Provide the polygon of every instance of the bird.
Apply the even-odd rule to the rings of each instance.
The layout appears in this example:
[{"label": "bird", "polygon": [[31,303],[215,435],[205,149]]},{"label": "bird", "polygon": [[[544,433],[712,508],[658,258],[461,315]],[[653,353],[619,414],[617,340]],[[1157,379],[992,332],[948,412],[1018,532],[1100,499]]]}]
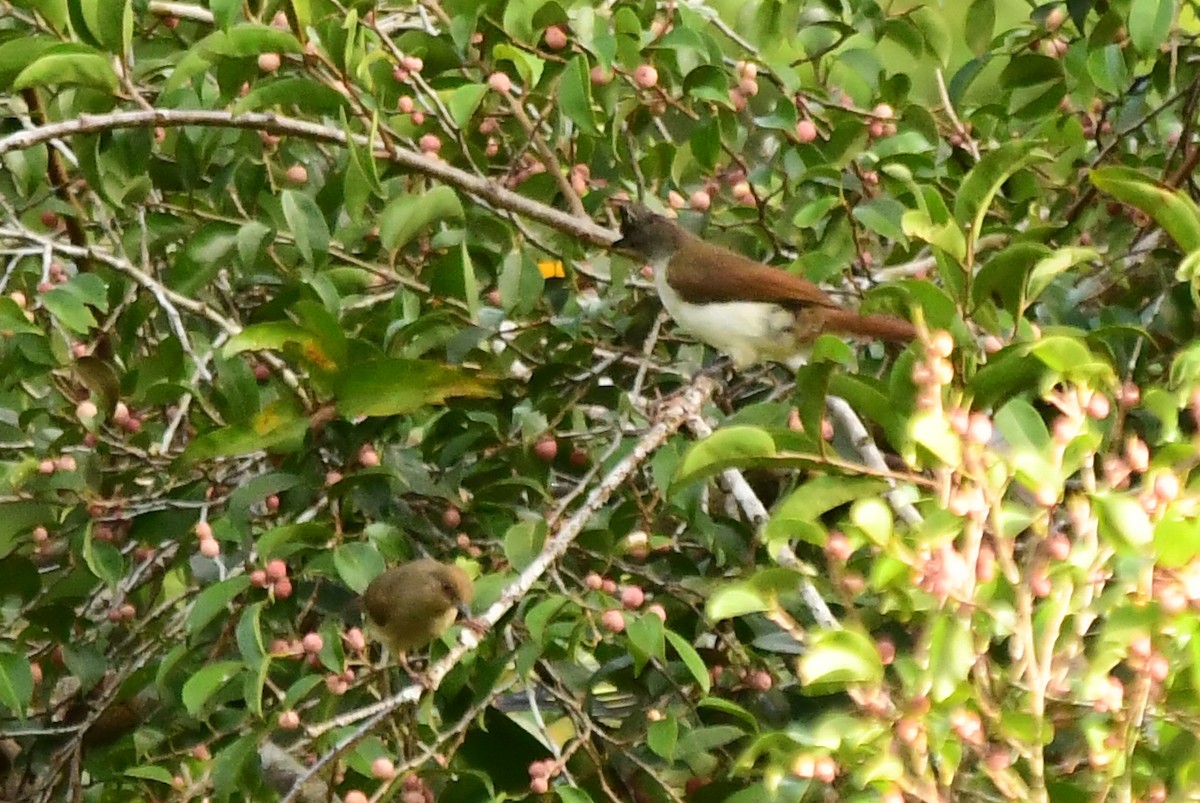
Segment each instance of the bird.
[{"label": "bird", "polygon": [[369,629],[376,638],[384,644],[392,655],[401,658],[407,651],[423,648],[448,629],[461,613],[468,625],[478,632],[480,626],[469,618],[474,589],[470,577],[458,565],[443,563],[430,558],[422,558],[388,568],[369,583],[363,594],[362,601]]},{"label": "bird", "polygon": [[639,203],[622,202],[617,205],[622,221],[621,237],[613,247],[630,252],[653,267],[655,284],[663,305],[679,327],[728,356],[737,370],[765,361],[783,362],[793,369],[806,362],[812,341],[822,334],[903,342],[911,341],[918,333],[909,321],[890,315],[861,313],[844,307],[809,280],[761,263],[703,239]]}]

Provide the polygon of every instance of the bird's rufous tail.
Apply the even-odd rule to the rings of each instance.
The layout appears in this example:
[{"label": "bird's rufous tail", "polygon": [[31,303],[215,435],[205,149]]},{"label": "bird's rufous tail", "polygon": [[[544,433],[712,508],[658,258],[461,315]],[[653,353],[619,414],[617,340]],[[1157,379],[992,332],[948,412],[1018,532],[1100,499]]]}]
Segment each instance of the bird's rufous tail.
[{"label": "bird's rufous tail", "polygon": [[827,311],[825,315],[826,331],[834,332],[857,337],[902,342],[907,342],[915,339],[917,332],[913,324],[906,320],[894,316],[878,314],[863,315],[851,310],[832,309]]}]

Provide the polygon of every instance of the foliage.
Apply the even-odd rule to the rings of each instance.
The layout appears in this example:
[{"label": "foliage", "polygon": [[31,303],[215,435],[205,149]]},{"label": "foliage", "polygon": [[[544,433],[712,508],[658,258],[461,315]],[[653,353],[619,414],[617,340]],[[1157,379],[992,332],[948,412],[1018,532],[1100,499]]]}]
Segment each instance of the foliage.
[{"label": "foliage", "polygon": [[[317,778],[345,800],[383,799],[756,800],[1183,799],[1197,790],[1200,572],[1196,466],[1200,221],[1191,174],[1200,156],[1195,9],[1163,0],[1039,5],[713,1],[708,3],[428,0],[415,5],[17,0],[0,17],[2,129],[0,325],[0,669],[0,784],[18,800],[274,800],[318,757]],[[795,381],[777,366],[725,377],[713,398],[701,346],[673,331],[640,267],[607,252],[610,199],[635,194],[727,245],[919,321],[923,340],[900,352],[821,339]],[[387,564],[421,554],[457,560],[476,576],[476,612],[495,625],[476,650],[434,644],[436,691],[365,731],[351,721],[389,686],[363,642],[354,597]]]}]

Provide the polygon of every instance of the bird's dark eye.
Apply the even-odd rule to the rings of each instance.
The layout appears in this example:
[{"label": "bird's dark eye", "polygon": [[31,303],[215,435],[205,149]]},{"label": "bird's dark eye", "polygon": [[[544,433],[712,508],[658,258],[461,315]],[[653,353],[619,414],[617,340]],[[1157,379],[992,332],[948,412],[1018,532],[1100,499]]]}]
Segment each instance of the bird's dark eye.
[{"label": "bird's dark eye", "polygon": [[443,581],[441,585],[444,593],[448,598],[453,599],[457,598],[457,591],[453,584],[447,581]]}]

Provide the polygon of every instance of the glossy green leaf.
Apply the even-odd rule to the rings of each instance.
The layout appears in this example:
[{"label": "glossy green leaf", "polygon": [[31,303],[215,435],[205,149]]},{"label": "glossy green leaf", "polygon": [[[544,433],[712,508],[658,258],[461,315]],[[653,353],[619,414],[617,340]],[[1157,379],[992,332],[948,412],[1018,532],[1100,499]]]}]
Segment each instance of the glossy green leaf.
[{"label": "glossy green leaf", "polygon": [[0,704],[16,715],[23,717],[31,700],[34,686],[33,674],[28,660],[23,656],[7,652],[0,651]]},{"label": "glossy green leaf", "polygon": [[406,413],[456,397],[489,397],[495,393],[488,382],[457,368],[427,361],[393,358],[383,358],[352,366],[339,375],[335,393],[338,412],[344,417],[349,418],[397,415]]},{"label": "glossy green leaf", "polygon": [[387,249],[392,250],[403,248],[425,227],[444,220],[462,220],[464,216],[462,204],[454,190],[445,186],[437,186],[420,195],[402,193],[389,202],[379,217],[380,240]]},{"label": "glossy green leaf", "polygon": [[968,46],[975,55],[980,56],[986,52],[991,43],[996,21],[995,0],[972,0],[966,16],[965,25],[966,42]]},{"label": "glossy green leaf", "polygon": [[191,716],[198,716],[202,712],[207,701],[223,687],[243,672],[243,664],[239,661],[219,661],[201,666],[183,685],[181,696],[184,707]]},{"label": "glossy green leaf", "polygon": [[743,467],[751,464],[759,458],[767,458],[776,455],[774,439],[764,430],[753,427],[725,427],[690,447],[678,467],[671,484],[678,486],[719,472],[732,467]]},{"label": "glossy green leaf", "polygon": [[188,615],[185,630],[189,636],[195,636],[217,618],[228,613],[231,602],[250,587],[249,575],[242,574],[218,582],[200,591]]},{"label": "glossy green leaf", "polygon": [[374,546],[368,543],[355,542],[344,544],[336,548],[333,553],[334,563],[340,578],[355,594],[362,594],[372,580],[384,571],[386,567],[382,557]]},{"label": "glossy green leaf", "polygon": [[854,630],[843,629],[811,632],[806,651],[797,661],[797,670],[800,681],[805,686],[830,684],[839,685],[862,683],[877,683],[883,677],[883,665],[873,642],[866,636]]},{"label": "glossy green leaf", "polygon": [[320,209],[312,198],[305,193],[295,190],[284,190],[281,195],[281,200],[284,216],[296,244],[307,263],[312,264],[323,262],[330,246],[330,232]]},{"label": "glossy green leaf", "polygon": [[1165,41],[1175,15],[1176,3],[1172,0],[1131,0],[1127,26],[1130,40],[1137,51],[1144,56],[1154,55]]},{"label": "glossy green leaf", "polygon": [[118,80],[108,57],[97,53],[47,51],[22,70],[14,80],[12,86],[14,90],[43,86],[76,85],[113,93],[117,90]]},{"label": "glossy green leaf", "polygon": [[1170,188],[1131,168],[1113,166],[1094,169],[1089,174],[1092,182],[1102,191],[1146,213],[1167,232],[1183,251],[1190,253],[1200,248],[1200,208],[1187,194]]},{"label": "glossy green leaf", "polygon": [[600,133],[595,121],[595,115],[592,108],[591,83],[588,62],[582,55],[576,55],[568,64],[563,73],[559,94],[559,99],[563,113],[585,134],[594,136]]},{"label": "glossy green leaf", "polygon": [[931,695],[935,702],[941,702],[952,696],[967,679],[971,668],[975,661],[975,655],[972,646],[972,633],[969,617],[943,613],[935,619],[930,635],[929,662],[932,672]]},{"label": "glossy green leaf", "polygon": [[701,690],[706,694],[710,691],[711,678],[707,666],[691,644],[679,634],[667,628],[665,632],[665,637],[694,678]]}]

